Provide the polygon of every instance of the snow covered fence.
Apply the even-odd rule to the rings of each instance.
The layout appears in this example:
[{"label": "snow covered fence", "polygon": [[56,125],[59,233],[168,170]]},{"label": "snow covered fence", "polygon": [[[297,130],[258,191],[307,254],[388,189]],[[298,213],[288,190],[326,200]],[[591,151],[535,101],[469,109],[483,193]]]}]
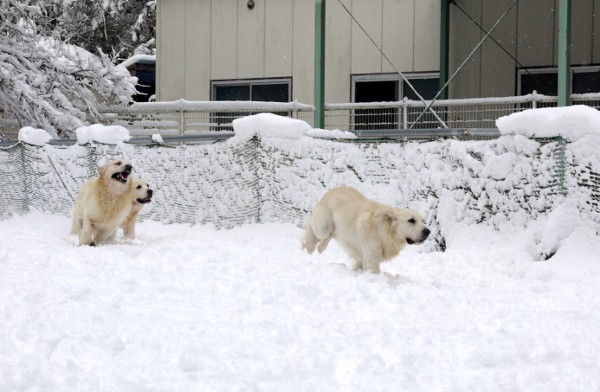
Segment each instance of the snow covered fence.
[{"label": "snow covered fence", "polygon": [[444,237],[458,226],[485,221],[498,228],[507,223],[524,227],[532,220],[550,211],[567,196],[590,221],[600,225],[598,198],[600,164],[590,140],[576,135],[565,135],[575,141],[566,144],[564,139],[540,132],[531,135],[507,134],[497,139],[478,141],[443,139],[424,141],[360,141],[347,132],[316,130],[303,121],[263,113],[234,121],[236,136],[224,142],[209,144],[135,146],[116,140],[105,140],[99,144],[92,128],[81,134],[82,140],[96,140],[90,144],[63,147],[34,142],[37,146],[25,143],[0,151],[0,218],[34,209],[70,215],[78,189],[88,177],[96,175],[98,166],[119,155],[132,162],[135,175],[147,179],[156,193],[153,201],[142,210],[141,219],[196,224],[212,223],[219,227],[230,227],[251,222],[292,222],[301,225],[314,204],[326,190],[338,185],[352,185],[370,197],[394,205],[414,208],[424,212],[434,230],[439,247],[444,247]]}]

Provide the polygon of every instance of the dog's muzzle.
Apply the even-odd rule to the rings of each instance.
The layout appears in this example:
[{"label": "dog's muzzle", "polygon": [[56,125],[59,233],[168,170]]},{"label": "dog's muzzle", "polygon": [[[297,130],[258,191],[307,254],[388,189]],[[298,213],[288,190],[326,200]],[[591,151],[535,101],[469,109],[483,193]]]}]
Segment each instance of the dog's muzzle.
[{"label": "dog's muzzle", "polygon": [[422,233],[421,237],[417,240],[412,239],[407,237],[406,239],[407,243],[411,245],[414,244],[419,244],[425,241],[428,237],[430,233],[430,231],[428,228],[424,228],[422,232]]},{"label": "dog's muzzle", "polygon": [[119,172],[112,175],[112,178],[124,184],[127,182],[128,178],[132,171],[132,165],[128,164],[122,172]]},{"label": "dog's muzzle", "polygon": [[153,190],[149,189],[148,188],[147,195],[145,198],[137,198],[136,201],[141,204],[145,204],[151,202],[151,199],[153,194]]}]

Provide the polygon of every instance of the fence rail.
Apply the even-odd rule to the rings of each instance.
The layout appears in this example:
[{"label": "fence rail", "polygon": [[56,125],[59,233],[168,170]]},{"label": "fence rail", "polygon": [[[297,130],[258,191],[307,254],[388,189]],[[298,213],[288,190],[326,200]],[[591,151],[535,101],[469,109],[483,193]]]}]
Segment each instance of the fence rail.
[{"label": "fence rail", "polygon": [[[132,137],[142,137],[158,134],[165,136],[179,136],[192,135],[233,130],[232,123],[234,119],[252,114],[268,112],[300,119],[314,126],[314,107],[296,102],[289,103],[245,101],[208,101],[196,102],[180,100],[171,102],[136,103],[126,108],[107,107],[101,108],[99,118],[89,120],[90,123],[98,122],[109,125],[122,125],[129,129]],[[416,123],[417,119],[425,107],[426,103],[404,99],[397,102],[351,103],[330,103],[325,105],[325,128],[353,131],[359,133],[363,131],[374,131],[383,132],[402,129],[424,130],[439,128],[440,124],[432,113],[427,113]],[[491,98],[439,100],[430,106],[445,122],[448,128],[459,129],[472,129],[495,128],[495,122],[497,118],[528,109],[557,106],[557,97],[533,93],[526,96]],[[16,140],[18,131],[21,125],[9,116],[0,112],[0,139]],[[600,109],[600,93],[592,94],[572,94],[572,104],[581,104]]]}]

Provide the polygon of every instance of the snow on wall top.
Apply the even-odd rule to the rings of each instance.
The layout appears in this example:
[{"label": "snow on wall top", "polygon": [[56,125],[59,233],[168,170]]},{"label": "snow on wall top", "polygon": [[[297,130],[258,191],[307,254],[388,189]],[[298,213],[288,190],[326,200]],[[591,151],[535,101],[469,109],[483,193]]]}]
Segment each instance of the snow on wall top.
[{"label": "snow on wall top", "polygon": [[248,116],[233,120],[232,122],[235,134],[234,140],[247,140],[251,138],[255,135],[265,138],[296,139],[306,136],[328,139],[357,138],[352,132],[336,130],[313,129],[307,122],[300,120],[268,113],[259,113],[259,114]]},{"label": "snow on wall top", "polygon": [[586,136],[600,136],[600,112],[592,107],[581,105],[575,105],[567,107],[531,109],[501,117],[496,120],[496,125],[502,135],[522,135],[529,138],[551,137],[562,136],[573,142],[578,140]]},{"label": "snow on wall top", "polygon": [[30,126],[27,126],[20,129],[18,135],[18,140],[25,143],[38,146],[43,146],[52,139],[52,136],[46,131],[42,129],[37,129]]},{"label": "snow on wall top", "polygon": [[248,116],[233,120],[233,126],[235,134],[235,138],[249,139],[256,135],[263,137],[271,137],[289,139],[297,139],[303,136],[306,132],[312,128],[309,124],[304,121],[276,115],[271,113],[259,113],[259,114]]},{"label": "snow on wall top", "polygon": [[78,144],[85,144],[94,141],[106,144],[115,144],[124,142],[130,140],[130,132],[124,127],[119,125],[107,126],[100,124],[95,124],[88,126],[80,127],[76,129],[77,141]]}]

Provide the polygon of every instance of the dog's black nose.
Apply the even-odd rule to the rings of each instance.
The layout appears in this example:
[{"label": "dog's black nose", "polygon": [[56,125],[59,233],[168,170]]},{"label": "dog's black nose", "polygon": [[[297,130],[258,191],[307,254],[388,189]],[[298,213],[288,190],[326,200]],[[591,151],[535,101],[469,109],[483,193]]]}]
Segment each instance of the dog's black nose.
[{"label": "dog's black nose", "polygon": [[429,233],[430,235],[430,230],[428,228],[424,228],[422,232],[424,238],[428,237]]},{"label": "dog's black nose", "polygon": [[125,171],[131,172],[133,167],[131,166],[133,165],[127,164],[125,167]]},{"label": "dog's black nose", "polygon": [[148,189],[147,192],[148,196],[152,197],[151,196],[153,195],[153,191],[152,189]]}]

